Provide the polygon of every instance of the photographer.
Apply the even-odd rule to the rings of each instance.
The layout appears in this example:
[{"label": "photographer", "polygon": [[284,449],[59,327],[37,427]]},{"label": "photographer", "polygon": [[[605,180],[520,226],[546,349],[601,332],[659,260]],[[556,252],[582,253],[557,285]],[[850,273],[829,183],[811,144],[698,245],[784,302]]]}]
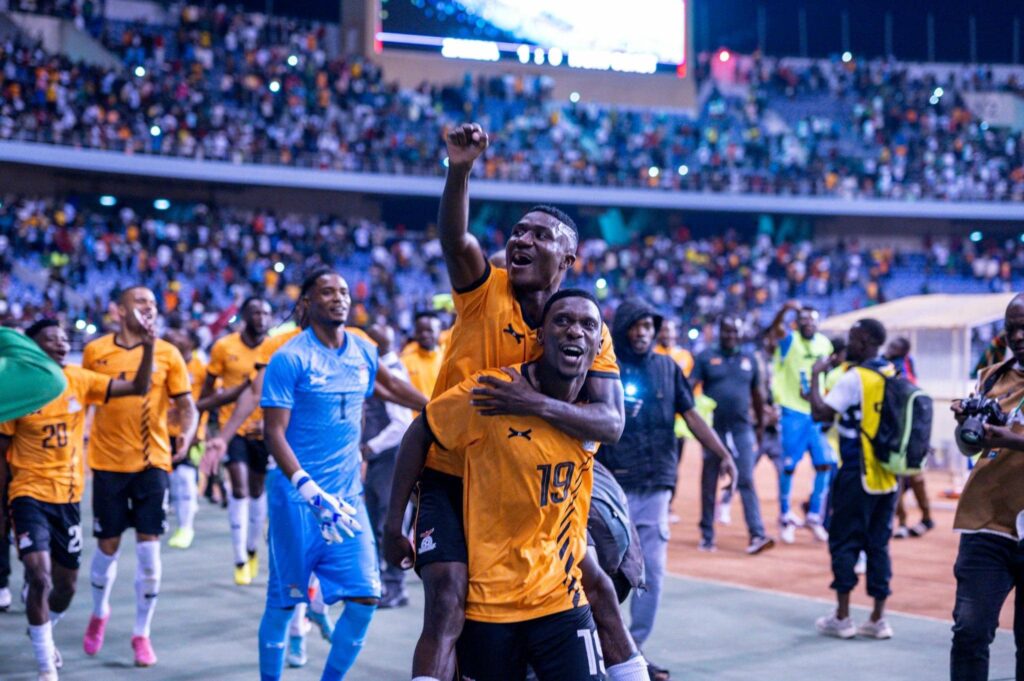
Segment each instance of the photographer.
[{"label": "photographer", "polygon": [[960,498],[953,527],[961,533],[959,550],[954,570],[957,586],[951,655],[951,681],[983,681],[988,679],[990,645],[994,638],[1002,605],[1012,589],[1018,589],[1015,611],[1016,679],[1024,679],[1024,595],[1020,590],[1024,583],[1024,551],[1021,547],[1021,513],[1024,509],[1024,426],[1020,414],[1024,396],[1024,293],[1012,299],[1005,312],[1005,334],[1014,358],[989,366],[980,372],[976,397],[956,403],[952,407],[957,419],[956,439],[961,452],[967,456],[980,455]]}]

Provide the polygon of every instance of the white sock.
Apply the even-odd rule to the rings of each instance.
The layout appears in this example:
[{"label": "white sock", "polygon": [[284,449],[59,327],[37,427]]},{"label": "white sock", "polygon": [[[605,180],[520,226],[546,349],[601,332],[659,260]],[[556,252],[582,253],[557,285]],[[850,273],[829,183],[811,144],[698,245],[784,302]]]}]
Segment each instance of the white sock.
[{"label": "white sock", "polygon": [[289,626],[289,636],[296,636],[301,637],[305,633],[304,629],[307,607],[306,603],[300,603],[295,606]]},{"label": "white sock", "polygon": [[264,534],[264,526],[267,515],[267,502],[266,491],[260,497],[254,498],[249,501],[249,506],[248,529],[246,547],[248,553],[252,554],[256,553],[263,540]]},{"label": "white sock", "polygon": [[54,644],[52,634],[52,627],[50,621],[40,625],[29,625],[28,629],[34,652],[40,672],[47,671],[56,671],[54,657]]},{"label": "white sock", "polygon": [[51,609],[50,612],[50,622],[51,628],[55,628],[58,623],[65,615],[67,611],[57,612]]},{"label": "white sock", "polygon": [[197,498],[198,494],[195,470],[189,466],[182,465],[173,470],[171,477],[171,486],[175,512],[179,528],[193,529],[194,519],[198,507]]},{"label": "white sock", "polygon": [[246,534],[248,529],[249,515],[249,501],[248,497],[237,498],[232,494],[228,499],[228,515],[230,524],[232,545],[235,564],[240,565],[247,561],[246,548]]},{"label": "white sock", "polygon": [[636,654],[625,662],[612,666],[607,667],[606,671],[609,681],[650,681],[647,663],[642,655]]},{"label": "white sock", "polygon": [[109,556],[98,548],[93,556],[91,564],[91,573],[90,577],[93,600],[93,616],[100,618],[108,616],[110,612],[109,598],[117,573],[117,564],[119,552]]},{"label": "white sock", "polygon": [[136,618],[132,636],[140,636],[149,637],[152,619],[158,597],[162,572],[159,541],[138,542],[136,546],[137,561],[135,585],[136,597]]}]

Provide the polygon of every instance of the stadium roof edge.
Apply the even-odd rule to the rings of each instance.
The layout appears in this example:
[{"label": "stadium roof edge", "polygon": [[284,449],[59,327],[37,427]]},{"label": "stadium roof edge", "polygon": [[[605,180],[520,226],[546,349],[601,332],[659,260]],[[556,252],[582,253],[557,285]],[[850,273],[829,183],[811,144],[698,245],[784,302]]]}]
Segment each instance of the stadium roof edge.
[{"label": "stadium roof edge", "polygon": [[[1024,204],[1003,202],[859,199],[852,200],[818,197],[744,195],[628,188],[582,187],[477,180],[473,187],[473,199],[526,203],[547,202],[586,205],[653,208],[657,209],[834,216],[848,216],[958,220],[1024,221]],[[0,162],[76,171],[185,181],[401,196],[440,197],[443,185],[443,178],[329,171],[281,166],[208,161],[76,148],[48,144],[0,141]]]}]

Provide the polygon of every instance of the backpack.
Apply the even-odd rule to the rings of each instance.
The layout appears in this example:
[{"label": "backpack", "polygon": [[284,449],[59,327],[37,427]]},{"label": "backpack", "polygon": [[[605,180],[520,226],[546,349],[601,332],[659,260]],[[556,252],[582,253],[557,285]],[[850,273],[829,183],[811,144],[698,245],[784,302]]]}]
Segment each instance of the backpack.
[{"label": "backpack", "polygon": [[590,541],[595,549],[599,565],[612,579],[621,604],[633,589],[644,589],[644,564],[639,538],[636,530],[629,517],[628,501],[624,492],[612,474],[605,466],[594,460],[594,477],[590,510],[587,526]]},{"label": "backpack", "polygon": [[920,472],[929,450],[933,416],[933,403],[931,397],[901,374],[889,375],[877,371],[884,379],[884,393],[880,405],[880,417],[878,430],[874,437],[870,438],[876,459],[883,468],[894,475],[913,475]]}]

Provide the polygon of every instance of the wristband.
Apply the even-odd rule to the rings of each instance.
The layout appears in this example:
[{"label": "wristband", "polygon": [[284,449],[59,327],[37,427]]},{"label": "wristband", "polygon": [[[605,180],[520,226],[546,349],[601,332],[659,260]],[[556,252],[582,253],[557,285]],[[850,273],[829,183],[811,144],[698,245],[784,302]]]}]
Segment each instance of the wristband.
[{"label": "wristband", "polygon": [[[292,484],[299,493],[306,501],[310,501],[318,490],[316,485],[308,474],[304,470],[300,468],[291,477]],[[312,483],[312,487],[308,486]]]}]

